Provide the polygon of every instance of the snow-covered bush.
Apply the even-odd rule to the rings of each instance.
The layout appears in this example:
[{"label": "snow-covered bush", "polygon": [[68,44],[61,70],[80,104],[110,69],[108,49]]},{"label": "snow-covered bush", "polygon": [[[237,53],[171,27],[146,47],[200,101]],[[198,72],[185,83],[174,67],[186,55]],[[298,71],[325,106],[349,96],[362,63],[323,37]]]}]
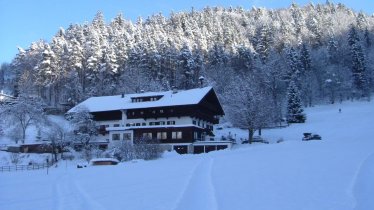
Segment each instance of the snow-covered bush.
[{"label": "snow-covered bush", "polygon": [[11,162],[16,165],[20,162],[21,158],[20,153],[11,153],[10,158]]},{"label": "snow-covered bush", "polygon": [[149,160],[156,159],[161,157],[163,151],[159,143],[155,140],[140,138],[142,139],[137,139],[134,144],[128,143],[126,143],[118,147],[113,148],[111,152],[113,157],[117,158],[121,161],[127,161],[135,159],[140,159]]}]

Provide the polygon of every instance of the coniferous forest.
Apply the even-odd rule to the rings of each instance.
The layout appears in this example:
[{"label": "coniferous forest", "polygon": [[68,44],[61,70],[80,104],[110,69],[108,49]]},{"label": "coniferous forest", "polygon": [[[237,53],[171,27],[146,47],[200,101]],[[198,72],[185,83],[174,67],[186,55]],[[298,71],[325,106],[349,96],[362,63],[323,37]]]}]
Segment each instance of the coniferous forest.
[{"label": "coniferous forest", "polygon": [[[323,103],[338,103],[343,100],[370,100],[370,95],[373,91],[374,65],[374,17],[361,12],[354,11],[341,4],[327,3],[325,4],[310,4],[302,7],[292,3],[289,8],[273,10],[262,8],[245,9],[240,7],[236,8],[207,7],[200,11],[172,13],[168,18],[159,13],[146,18],[140,18],[135,22],[126,19],[120,14],[107,23],[102,13],[98,12],[92,21],[80,24],[73,24],[65,29],[60,28],[50,42],[41,40],[33,42],[28,49],[21,49],[10,64],[3,64],[0,73],[0,86],[7,86],[14,94],[40,97],[49,107],[57,107],[63,104],[76,104],[89,97],[146,91],[169,90],[174,86],[180,89],[188,89],[200,86],[199,76],[204,76],[204,85],[210,85],[214,87],[224,106],[227,115],[234,124],[255,129],[264,127],[285,117],[295,119],[286,115],[290,94],[297,95],[298,101],[297,107],[305,107]],[[6,78],[13,78],[7,82]]]}]

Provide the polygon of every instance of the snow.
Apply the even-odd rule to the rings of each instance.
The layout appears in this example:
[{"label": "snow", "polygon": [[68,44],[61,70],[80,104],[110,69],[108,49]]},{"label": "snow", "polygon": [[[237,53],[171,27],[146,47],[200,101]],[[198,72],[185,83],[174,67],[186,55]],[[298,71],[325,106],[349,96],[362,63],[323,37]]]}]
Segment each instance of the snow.
[{"label": "snow", "polygon": [[[99,167],[89,166],[77,169],[74,161],[60,162],[58,167],[50,168],[48,176],[45,170],[34,171],[0,172],[0,209],[122,209],[158,209],[162,210],[201,209],[226,209],[230,210],[243,209],[270,210],[276,209],[297,210],[333,209],[338,210],[365,210],[374,209],[374,202],[372,198],[374,191],[374,140],[372,142],[374,118],[374,102],[346,102],[342,104],[326,105],[306,109],[307,123],[290,125],[288,128],[264,130],[262,135],[272,143],[282,137],[285,142],[268,144],[238,145],[232,149],[196,155],[179,155],[174,152],[164,153],[162,159],[151,161],[136,161],[121,163],[117,165]],[[322,141],[300,141],[304,132],[319,133],[322,137]],[[224,128],[221,133],[229,132],[233,135],[247,137],[246,131],[232,128]],[[342,112],[337,111],[341,108]]]},{"label": "snow", "polygon": [[[212,87],[206,87],[202,88],[199,88],[187,90],[181,90],[174,94],[173,91],[157,92],[151,92],[135,94],[125,94],[124,98],[120,95],[110,96],[92,97],[84,101],[68,111],[73,113],[75,109],[82,106],[87,108],[91,112],[92,112],[133,109],[142,108],[159,107],[172,106],[185,105],[198,104],[209,91],[212,90]],[[156,101],[136,102],[131,102],[131,98],[143,97],[147,97],[150,96],[163,96],[162,98]]]},{"label": "snow", "polygon": [[[34,125],[30,125],[27,129],[25,143],[26,144],[41,143],[41,142],[37,140],[38,131],[38,127]],[[48,118],[50,121],[57,124],[63,128],[67,129],[67,130],[72,128],[72,126],[63,116],[55,115],[49,115]],[[12,126],[4,128],[4,135],[0,135],[0,145],[4,144],[11,145],[16,145],[14,141],[12,141],[10,137],[6,135],[6,133],[11,132]],[[42,135],[48,132],[49,132],[50,128],[45,127],[41,129],[41,133]],[[17,143],[21,144],[22,142],[20,141]],[[1,122],[0,125],[1,127]],[[0,164],[1,166],[1,161]]]}]

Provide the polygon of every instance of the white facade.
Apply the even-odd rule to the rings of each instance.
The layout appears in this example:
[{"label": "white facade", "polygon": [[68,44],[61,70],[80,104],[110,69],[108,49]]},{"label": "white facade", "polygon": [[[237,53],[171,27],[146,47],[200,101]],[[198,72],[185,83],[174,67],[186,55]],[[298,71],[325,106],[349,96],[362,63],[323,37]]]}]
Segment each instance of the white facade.
[{"label": "white facade", "polygon": [[96,121],[98,127],[104,126],[106,131],[109,131],[104,135],[100,134],[96,137],[96,141],[104,142],[108,142],[116,146],[121,144],[124,142],[129,141],[132,143],[134,139],[134,135],[132,129],[141,128],[164,127],[175,127],[194,126],[203,128],[207,128],[207,126],[213,126],[213,124],[203,120],[187,116],[181,117],[156,118],[151,118],[144,120],[143,118],[133,119],[127,119],[126,111],[122,111],[122,120],[100,121]]}]

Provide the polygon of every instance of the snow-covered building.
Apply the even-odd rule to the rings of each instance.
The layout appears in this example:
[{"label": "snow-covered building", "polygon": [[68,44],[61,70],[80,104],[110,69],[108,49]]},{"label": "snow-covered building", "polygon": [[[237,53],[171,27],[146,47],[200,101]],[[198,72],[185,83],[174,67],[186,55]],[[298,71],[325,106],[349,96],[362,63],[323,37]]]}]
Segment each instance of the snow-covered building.
[{"label": "snow-covered building", "polygon": [[219,117],[225,114],[216,94],[212,87],[205,87],[187,90],[173,90],[162,92],[151,92],[135,94],[125,94],[113,96],[92,97],[84,101],[67,112],[73,112],[80,107],[86,107],[95,119],[100,134],[97,136],[96,141],[103,142],[107,142],[109,146],[135,142],[139,139],[153,139],[163,145],[170,150],[174,149],[179,153],[199,153],[228,148],[231,147],[231,142],[215,140],[213,132],[213,125],[219,123]]}]

